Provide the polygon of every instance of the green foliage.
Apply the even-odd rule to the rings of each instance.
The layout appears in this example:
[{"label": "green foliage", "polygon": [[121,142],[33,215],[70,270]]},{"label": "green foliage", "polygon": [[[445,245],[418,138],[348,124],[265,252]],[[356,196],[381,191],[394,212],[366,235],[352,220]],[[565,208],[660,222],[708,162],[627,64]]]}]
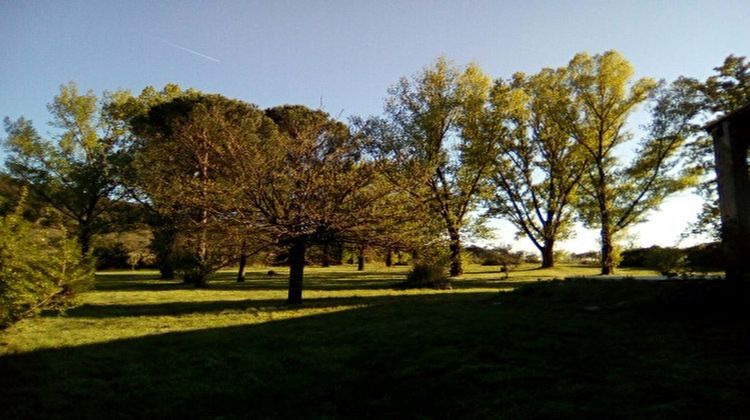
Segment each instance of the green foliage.
[{"label": "green foliage", "polygon": [[[148,114],[152,109],[178,98],[195,98],[201,94],[193,89],[182,90],[177,84],[166,84],[162,90],[157,90],[151,86],[144,88],[137,97],[128,92],[117,92],[109,96],[105,109],[109,120],[121,127],[123,131],[129,132],[131,136],[128,146],[130,156],[136,157],[128,162],[127,170],[123,172],[122,181],[127,188],[130,196],[138,202],[141,207],[142,219],[152,230],[152,239],[149,247],[163,279],[174,279],[174,268],[171,261],[178,237],[179,230],[177,225],[182,209],[159,201],[159,197],[148,193],[152,187],[147,176],[139,168],[141,151],[150,144],[147,137],[140,132],[148,127]],[[145,130],[152,134],[152,130]]]},{"label": "green foliage", "polygon": [[670,273],[675,274],[681,274],[686,272],[703,273],[722,270],[722,255],[720,243],[708,243],[686,248],[679,248],[654,246],[647,248],[636,248],[623,251],[620,267],[648,267],[666,275]]},{"label": "green foliage", "polygon": [[665,276],[672,277],[685,272],[687,267],[687,259],[686,252],[683,250],[675,248],[667,248],[653,247],[646,257],[645,267],[651,268]]},{"label": "green foliage", "polygon": [[658,119],[652,122],[648,136],[640,141],[633,160],[628,164],[621,163],[615,152],[617,147],[629,142],[633,135],[624,130],[628,117],[655,92],[659,84],[647,77],[631,82],[634,71],[629,62],[620,54],[612,50],[600,55],[577,54],[565,69],[573,100],[561,121],[582,149],[589,167],[582,179],[577,205],[580,218],[587,226],[599,228],[602,248],[602,274],[611,274],[616,264],[616,236],[632,225],[645,221],[647,212],[659,206],[667,196],[691,185],[694,178],[691,172],[679,172],[680,152],[684,143],[684,137],[669,134]]},{"label": "green foliage", "polygon": [[[206,277],[237,258],[238,233],[247,233],[238,228],[231,218],[222,217],[221,213],[228,208],[227,202],[235,197],[234,188],[228,192],[224,188],[229,186],[233,167],[229,162],[230,157],[238,154],[237,147],[241,147],[243,141],[257,140],[274,131],[274,125],[256,106],[236,100],[231,100],[219,95],[206,95],[189,91],[170,100],[159,100],[146,111],[130,119],[133,129],[138,138],[133,151],[135,157],[132,167],[135,174],[134,181],[140,193],[147,198],[152,215],[150,219],[155,233],[152,245],[162,268],[172,262],[185,274],[185,280],[204,287]],[[181,256],[169,256],[174,252],[182,252]],[[178,241],[183,248],[178,251]]]},{"label": "green foliage", "polygon": [[119,241],[103,246],[96,246],[92,254],[96,261],[96,270],[119,268],[118,269],[130,268],[129,259],[130,261],[129,251],[123,242]]},{"label": "green foliage", "polygon": [[721,271],[724,269],[723,262],[724,258],[720,242],[710,243],[702,244],[691,247],[686,250],[687,264],[691,271],[696,272],[700,272]]},{"label": "green foliage", "polygon": [[620,267],[646,267],[646,262],[648,254],[653,247],[649,248],[636,248],[624,250],[621,254],[622,258],[621,260]]},{"label": "green foliage", "polygon": [[547,260],[543,263],[548,266],[554,265],[554,242],[569,238],[574,217],[573,204],[580,179],[587,167],[582,147],[570,134],[564,121],[565,113],[572,108],[573,99],[571,90],[566,82],[567,69],[545,69],[532,76],[517,74],[509,81],[497,80],[490,99],[491,110],[488,115],[494,135],[502,139],[494,167],[491,194],[488,198],[489,214],[507,219],[518,229],[519,235],[527,236]]},{"label": "green foliage", "polygon": [[12,178],[29,186],[34,199],[42,201],[57,211],[78,241],[84,254],[88,253],[93,235],[111,228],[111,217],[107,217],[107,212],[112,212],[112,201],[124,195],[121,181],[122,169],[129,158],[123,146],[128,136],[122,126],[108,118],[105,108],[100,106],[93,92],[79,93],[77,85],[70,83],[61,87],[60,91],[48,108],[53,117],[52,124],[55,128],[53,139],[45,139],[39,134],[30,121],[23,118],[15,120],[5,119],[5,128],[8,135],[4,145],[7,151],[6,165]]},{"label": "green foliage", "polygon": [[374,141],[375,151],[386,163],[383,168],[385,175],[395,188],[408,193],[409,199],[421,206],[431,217],[439,220],[450,239],[451,259],[451,275],[460,275],[462,271],[461,258],[461,238],[471,212],[479,202],[481,193],[486,186],[498,144],[498,138],[492,133],[485,117],[491,85],[490,78],[481,71],[477,65],[471,64],[462,69],[454,66],[444,58],[439,58],[434,64],[411,78],[404,78],[389,90],[385,118],[368,120],[366,131]]},{"label": "green foliage", "polygon": [[444,266],[424,263],[417,263],[407,275],[405,283],[406,287],[417,288],[451,289],[451,285],[450,281],[446,274]]},{"label": "green foliage", "polygon": [[382,221],[389,218],[388,208],[378,203],[392,191],[378,182],[377,166],[370,157],[363,154],[365,138],[351,134],[348,126],[330,117],[327,113],[302,106],[289,105],[271,108],[260,114],[248,116],[242,122],[245,126],[242,132],[227,138],[228,153],[222,156],[221,162],[228,167],[226,177],[219,178],[220,196],[225,198],[220,211],[233,215],[235,220],[252,229],[255,238],[265,239],[273,246],[286,247],[289,254],[290,276],[289,303],[301,303],[304,266],[304,249],[317,244],[324,244],[333,240],[351,244],[366,245],[371,236],[379,235]]},{"label": "green foliage", "polygon": [[42,227],[25,220],[17,211],[0,218],[0,328],[8,326],[41,308],[64,307],[71,304],[76,293],[84,289],[94,280],[93,266],[83,257],[75,240],[67,239],[61,231]]},{"label": "green foliage", "polygon": [[694,78],[681,76],[660,92],[658,106],[653,109],[654,119],[662,122],[664,132],[670,135],[683,137],[689,142],[684,154],[694,174],[700,176],[701,181],[697,190],[704,199],[704,205],[697,219],[691,226],[688,234],[708,234],[717,240],[720,236],[720,217],[716,187],[712,139],[703,128],[707,121],[718,118],[750,103],[750,64],[745,57],[728,55],[721,66],[714,68],[715,73],[702,82]]},{"label": "green foliage", "polygon": [[498,254],[495,250],[474,245],[470,245],[465,248],[466,254],[472,258],[473,262],[477,263],[484,266],[499,265],[499,261]]},{"label": "green foliage", "polygon": [[[505,273],[506,279],[511,272],[524,262],[527,256],[521,251],[515,252],[511,251],[510,246],[498,247],[490,249],[477,246],[471,246],[466,248],[467,253],[472,256],[475,261],[483,266],[499,266],[501,272]],[[539,262],[537,259],[532,262]]]},{"label": "green foliage", "polygon": [[93,245],[93,256],[96,257],[96,265],[97,269],[108,269],[117,268],[122,269],[129,268],[133,269],[138,268],[153,267],[155,262],[155,257],[150,248],[150,244],[152,241],[152,236],[148,229],[139,229],[98,235],[94,238]]}]

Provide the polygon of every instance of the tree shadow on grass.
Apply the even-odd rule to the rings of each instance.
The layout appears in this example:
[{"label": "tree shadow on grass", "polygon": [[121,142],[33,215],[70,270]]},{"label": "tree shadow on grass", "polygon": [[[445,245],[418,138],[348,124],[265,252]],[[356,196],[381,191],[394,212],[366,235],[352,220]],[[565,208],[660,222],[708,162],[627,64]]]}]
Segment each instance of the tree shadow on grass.
[{"label": "tree shadow on grass", "polygon": [[[404,290],[405,273],[385,273],[379,272],[333,271],[315,272],[306,275],[304,281],[304,289],[312,291],[375,290]],[[99,275],[95,284],[95,289],[101,291],[148,291],[171,290],[189,290],[195,288],[178,280],[158,280],[157,274],[133,272]],[[209,278],[208,290],[227,291],[255,290],[260,291],[282,291],[288,289],[288,280],[285,272],[272,276],[259,272],[247,273],[245,282],[236,282],[234,273],[220,272]],[[497,278],[485,279],[464,278],[453,280],[452,284],[455,289],[464,289],[511,288],[536,281],[536,279],[502,279],[502,275],[498,274]]]},{"label": "tree shadow on grass", "polygon": [[[104,318],[127,317],[156,316],[179,316],[197,314],[216,314],[228,312],[289,311],[305,311],[311,309],[320,309],[342,307],[365,306],[412,303],[417,304],[422,304],[426,302],[441,301],[446,299],[445,294],[430,294],[426,295],[355,296],[314,298],[305,298],[302,305],[287,305],[282,299],[260,299],[171,302],[147,304],[86,304],[68,309],[64,312],[64,317],[83,318]],[[496,295],[492,292],[482,293],[462,293],[455,299],[474,299],[483,297],[490,299]],[[60,316],[57,311],[44,311],[41,316]]]},{"label": "tree shadow on grass", "polygon": [[[713,316],[716,309],[689,318],[661,317],[645,320],[641,304],[616,306],[623,297],[641,303],[647,286],[632,285],[608,298],[601,286],[581,286],[569,292],[568,284],[544,284],[488,302],[485,294],[444,294],[373,300],[382,304],[332,313],[259,324],[172,333],[0,357],[0,404],[4,418],[98,418],[102,416],[149,418],[325,418],[382,417],[475,418],[502,417],[523,418],[744,417],[750,407],[745,391],[750,387],[747,326],[734,317]],[[588,292],[599,299],[601,308],[595,312],[582,309]]]}]

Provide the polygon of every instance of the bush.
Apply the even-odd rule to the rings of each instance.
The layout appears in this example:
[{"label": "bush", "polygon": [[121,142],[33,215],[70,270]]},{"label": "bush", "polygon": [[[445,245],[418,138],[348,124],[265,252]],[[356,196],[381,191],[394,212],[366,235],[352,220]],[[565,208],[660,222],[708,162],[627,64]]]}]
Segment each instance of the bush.
[{"label": "bush", "polygon": [[629,267],[638,268],[647,267],[647,261],[649,258],[651,252],[658,247],[654,246],[648,248],[635,248],[626,250],[622,252],[621,257],[620,267]]},{"label": "bush", "polygon": [[441,266],[421,263],[414,266],[414,268],[407,274],[406,287],[421,288],[450,289],[451,287],[450,281],[446,274],[445,269]]},{"label": "bush", "polygon": [[666,276],[673,277],[686,271],[686,255],[685,251],[677,248],[665,248],[655,247],[647,254],[646,261],[646,267],[653,269]]},{"label": "bush", "polygon": [[42,227],[23,219],[19,211],[0,218],[0,328],[6,327],[42,308],[61,308],[72,304],[75,294],[93,283],[94,273],[92,264],[82,256],[79,246],[75,240],[66,238],[63,231]]},{"label": "bush", "polygon": [[130,268],[130,253],[124,243],[118,241],[104,246],[96,247],[92,253],[96,260],[96,267],[98,270],[107,269],[125,269]]},{"label": "bush", "polygon": [[686,249],[687,266],[693,271],[699,272],[720,271],[724,269],[722,265],[723,255],[720,242],[697,245]]},{"label": "bush", "polygon": [[622,260],[619,267],[642,267],[652,269],[666,276],[672,277],[682,273],[688,269],[687,264],[687,254],[685,250],[678,248],[653,246],[648,248],[638,248],[627,250],[622,253]]},{"label": "bush", "polygon": [[621,267],[645,267],[654,269],[665,275],[676,275],[687,271],[698,272],[721,271],[721,262],[723,261],[720,243],[708,243],[686,248],[678,248],[653,246],[648,248],[639,248],[623,251]]},{"label": "bush", "polygon": [[[521,263],[526,257],[523,252],[512,252],[510,246],[498,247],[491,249],[472,245],[465,249],[467,255],[471,257],[475,261],[471,261],[480,264],[483,266],[507,266],[511,265],[516,266]],[[532,253],[532,258],[534,258]]]}]

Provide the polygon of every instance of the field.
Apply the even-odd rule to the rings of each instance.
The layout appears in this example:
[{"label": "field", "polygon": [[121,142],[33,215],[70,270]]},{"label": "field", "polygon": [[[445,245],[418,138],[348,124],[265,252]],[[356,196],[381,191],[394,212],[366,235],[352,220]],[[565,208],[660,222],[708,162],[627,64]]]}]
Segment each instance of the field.
[{"label": "field", "polygon": [[[550,270],[523,268],[506,279],[489,267],[470,266],[450,291],[402,290],[405,268],[375,268],[358,273],[349,266],[307,269],[303,306],[285,306],[286,270],[277,268],[278,276],[268,277],[265,268],[251,269],[245,284],[234,283],[232,272],[221,272],[206,290],[194,290],[175,282],[156,280],[154,272],[100,272],[94,289],[80,296],[80,305],[63,313],[46,312],[0,334],[0,418],[96,418],[106,415],[116,418],[170,417],[209,418],[451,417],[472,418],[582,418],[683,417],[744,418],[750,410],[750,326],[741,316],[748,306],[747,293],[729,290],[722,281],[637,282],[600,280],[538,281],[580,275],[595,275],[596,268],[566,266]],[[620,271],[622,275],[651,274],[643,271]]]}]

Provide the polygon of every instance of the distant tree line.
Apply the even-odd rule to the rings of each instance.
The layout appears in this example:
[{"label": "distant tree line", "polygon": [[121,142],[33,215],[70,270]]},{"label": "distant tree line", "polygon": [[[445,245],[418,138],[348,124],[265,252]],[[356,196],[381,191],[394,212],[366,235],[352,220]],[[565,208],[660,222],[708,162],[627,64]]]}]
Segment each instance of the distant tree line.
[{"label": "distant tree line", "polygon": [[[629,227],[641,222],[671,194],[701,182],[703,190],[712,192],[705,136],[700,136],[696,120],[727,112],[750,99],[748,65],[743,57],[730,56],[705,83],[682,77],[670,85],[647,78],[633,80],[633,67],[616,51],[596,55],[578,54],[566,66],[494,81],[475,64],[459,67],[442,58],[410,78],[403,78],[389,90],[383,115],[340,122],[321,111],[293,104],[263,109],[247,102],[169,85],[160,90],[148,86],[138,96],[126,91],[107,92],[100,98],[71,84],[64,85],[49,107],[55,132],[45,139],[27,119],[5,120],[6,171],[2,176],[2,209],[30,221],[55,220],[79,245],[81,258],[88,259],[97,240],[126,231],[147,232],[149,244],[137,240],[143,258],[128,256],[130,266],[154,264],[166,279],[177,275],[198,287],[206,287],[212,273],[227,265],[239,264],[238,281],[244,280],[244,267],[260,254],[290,265],[288,303],[301,303],[305,264],[313,257],[323,265],[342,260],[345,249],[363,267],[367,253],[379,252],[390,265],[395,255],[448,267],[452,277],[463,274],[462,249],[467,238],[485,235],[487,218],[507,219],[538,248],[542,267],[554,267],[556,242],[569,238],[576,220],[600,231],[600,272],[611,275],[617,263],[617,240]],[[625,129],[630,115],[643,104],[650,104],[651,120],[640,141]],[[636,150],[628,163],[619,158],[624,147]],[[18,207],[19,190],[28,189],[28,198]],[[685,156],[699,157],[696,165],[684,164]],[[504,264],[513,265],[507,252]]]}]

